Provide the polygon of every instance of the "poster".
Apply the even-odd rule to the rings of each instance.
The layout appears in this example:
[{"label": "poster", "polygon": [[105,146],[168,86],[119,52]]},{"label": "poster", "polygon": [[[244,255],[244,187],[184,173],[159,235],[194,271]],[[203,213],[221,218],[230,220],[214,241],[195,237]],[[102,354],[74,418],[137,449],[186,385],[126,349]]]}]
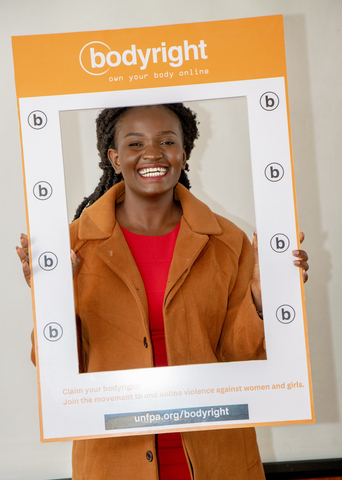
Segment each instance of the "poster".
[{"label": "poster", "polygon": [[[299,270],[292,265],[292,250],[298,248],[298,231],[290,134],[283,25],[281,15],[235,20],[106,31],[13,37],[13,53],[21,133],[31,267],[33,274],[32,286],[41,432],[42,442],[164,432],[313,422],[313,407],[303,287]],[[79,374],[66,195],[61,127],[65,113],[111,107],[147,105],[178,102],[193,102],[244,98],[247,110],[256,222],[258,234],[267,361],[220,363]]]}]

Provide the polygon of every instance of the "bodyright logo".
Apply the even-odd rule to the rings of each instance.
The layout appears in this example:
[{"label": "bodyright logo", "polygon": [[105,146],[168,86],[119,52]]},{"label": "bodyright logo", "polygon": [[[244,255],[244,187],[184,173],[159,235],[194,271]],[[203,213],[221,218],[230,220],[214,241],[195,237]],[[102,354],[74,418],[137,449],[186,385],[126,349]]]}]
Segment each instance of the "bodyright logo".
[{"label": "bodyright logo", "polygon": [[145,70],[150,64],[166,63],[175,68],[182,66],[183,62],[203,60],[207,60],[208,56],[205,50],[208,47],[202,38],[198,43],[189,44],[188,40],[183,40],[180,45],[167,45],[165,41],[161,41],[159,46],[140,49],[137,45],[133,44],[127,45],[124,51],[111,50],[109,46],[102,42],[96,41],[90,42],[83,47],[78,58],[84,71],[89,74],[98,76],[107,73],[111,67],[119,67],[120,65],[131,66],[139,66],[140,70]]},{"label": "bodyright logo", "polygon": [[109,46],[102,42],[94,41],[84,46],[81,51],[79,56],[79,60],[82,67],[89,74],[97,76],[105,74],[109,70],[109,66],[106,60],[108,54],[110,50]]}]

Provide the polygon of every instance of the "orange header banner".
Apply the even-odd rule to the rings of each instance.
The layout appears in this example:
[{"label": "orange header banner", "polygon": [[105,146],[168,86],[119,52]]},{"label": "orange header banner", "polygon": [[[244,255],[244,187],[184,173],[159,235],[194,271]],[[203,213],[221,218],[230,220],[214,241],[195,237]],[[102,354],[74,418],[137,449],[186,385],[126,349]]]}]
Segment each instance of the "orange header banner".
[{"label": "orange header banner", "polygon": [[245,80],[262,78],[285,77],[286,68],[283,25],[282,15],[273,16],[210,22],[101,31],[12,37],[16,86],[18,98],[110,91]]}]

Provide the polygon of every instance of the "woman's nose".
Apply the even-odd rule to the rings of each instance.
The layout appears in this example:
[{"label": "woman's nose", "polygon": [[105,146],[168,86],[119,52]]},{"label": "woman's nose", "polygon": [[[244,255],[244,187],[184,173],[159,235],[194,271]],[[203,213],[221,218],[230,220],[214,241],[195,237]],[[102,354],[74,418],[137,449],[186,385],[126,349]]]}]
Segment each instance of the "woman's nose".
[{"label": "woman's nose", "polygon": [[143,155],[142,155],[144,159],[148,159],[152,160],[154,159],[158,159],[162,158],[163,154],[163,152],[159,149],[157,145],[156,145],[151,144],[146,146],[143,152]]}]

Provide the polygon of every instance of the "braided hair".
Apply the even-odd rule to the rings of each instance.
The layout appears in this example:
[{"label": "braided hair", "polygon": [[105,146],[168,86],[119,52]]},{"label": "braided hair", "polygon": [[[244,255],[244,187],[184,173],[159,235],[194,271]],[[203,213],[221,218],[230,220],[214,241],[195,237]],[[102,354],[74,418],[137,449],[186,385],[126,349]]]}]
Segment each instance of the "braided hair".
[{"label": "braided hair", "polygon": [[[74,220],[80,217],[83,210],[87,207],[91,205],[97,200],[113,186],[123,180],[122,174],[117,174],[114,169],[108,158],[108,150],[115,147],[115,140],[116,126],[122,115],[130,109],[136,107],[125,107],[121,108],[107,108],[101,111],[96,120],[97,147],[100,159],[99,166],[103,171],[102,175],[97,186],[92,194],[84,198],[75,213]],[[183,142],[187,160],[189,159],[191,152],[194,147],[194,141],[198,138],[199,134],[197,126],[196,114],[186,107],[181,103],[175,103],[173,104],[163,104],[162,106],[170,110],[176,114],[180,122],[183,134]],[[186,163],[185,170],[182,171],[178,181],[190,190],[191,186],[188,177],[185,171],[189,171],[188,163]]]}]

